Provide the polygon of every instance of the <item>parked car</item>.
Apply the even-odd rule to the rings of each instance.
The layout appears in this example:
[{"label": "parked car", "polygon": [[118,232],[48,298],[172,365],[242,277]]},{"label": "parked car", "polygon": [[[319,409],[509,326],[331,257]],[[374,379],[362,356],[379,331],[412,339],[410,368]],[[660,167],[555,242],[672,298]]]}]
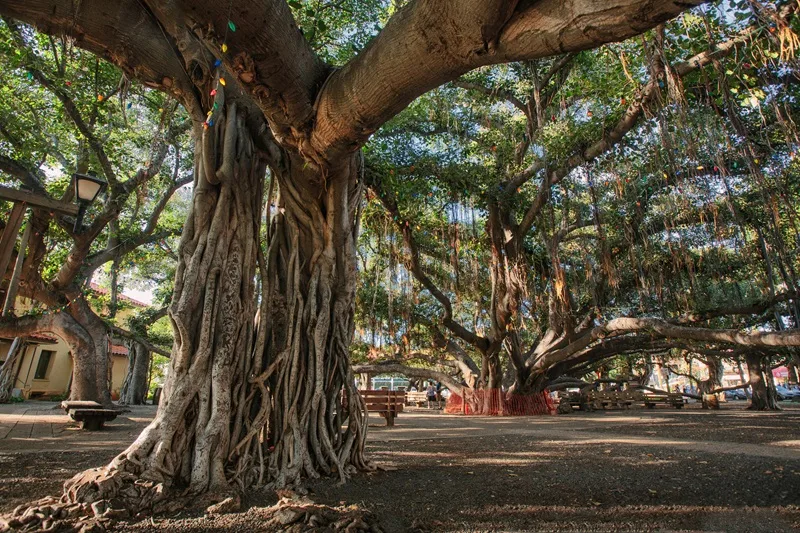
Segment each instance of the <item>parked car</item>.
[{"label": "parked car", "polygon": [[729,401],[734,400],[746,400],[747,396],[742,389],[738,389],[734,390],[724,391],[725,399]]},{"label": "parked car", "polygon": [[781,385],[776,385],[776,390],[778,399],[782,401],[787,400],[792,400],[796,398],[800,398],[800,390],[793,389],[789,389]]}]

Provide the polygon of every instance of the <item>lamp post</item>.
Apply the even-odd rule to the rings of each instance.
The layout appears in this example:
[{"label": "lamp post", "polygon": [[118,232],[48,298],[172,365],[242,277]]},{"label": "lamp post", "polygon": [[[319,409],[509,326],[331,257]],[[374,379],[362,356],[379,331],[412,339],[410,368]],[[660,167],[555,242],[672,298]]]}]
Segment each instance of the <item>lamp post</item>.
[{"label": "lamp post", "polygon": [[75,234],[82,232],[82,221],[87,208],[107,186],[106,182],[98,177],[91,171],[87,174],[83,174],[77,173],[73,174],[73,181],[75,189],[75,195],[78,206],[78,211],[75,222],[74,229]]}]

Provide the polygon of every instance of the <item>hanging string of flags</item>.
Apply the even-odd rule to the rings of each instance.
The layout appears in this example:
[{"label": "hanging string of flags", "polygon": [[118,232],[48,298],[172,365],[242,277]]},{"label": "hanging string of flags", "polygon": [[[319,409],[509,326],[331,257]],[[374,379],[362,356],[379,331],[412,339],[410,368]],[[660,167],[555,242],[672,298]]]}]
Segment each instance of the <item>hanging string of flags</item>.
[{"label": "hanging string of flags", "polygon": [[[214,99],[211,108],[207,113],[207,118],[203,125],[205,129],[213,127],[217,119],[217,114],[221,106],[221,102],[224,103],[224,88],[227,82],[221,72],[222,60],[218,58],[213,62],[213,68],[217,71],[215,76],[216,80],[214,88],[210,92],[210,96]],[[230,18],[232,4],[232,0],[229,4],[228,15],[228,20],[220,49],[222,54],[226,54],[228,50],[227,40],[229,32],[232,33],[236,32],[237,28],[234,22]]]}]

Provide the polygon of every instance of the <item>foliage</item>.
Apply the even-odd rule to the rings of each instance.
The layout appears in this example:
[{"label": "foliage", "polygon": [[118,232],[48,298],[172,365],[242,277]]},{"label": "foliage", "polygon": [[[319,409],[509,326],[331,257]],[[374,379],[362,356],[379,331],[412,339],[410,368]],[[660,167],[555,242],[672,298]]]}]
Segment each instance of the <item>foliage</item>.
[{"label": "foliage", "polygon": [[[370,171],[399,206],[400,218],[386,212],[378,197],[368,195],[362,219],[361,251],[362,281],[358,294],[355,361],[438,353],[426,323],[441,324],[442,307],[409,271],[408,257],[398,225],[411,224],[426,275],[453,301],[456,321],[482,333],[490,328],[492,284],[488,267],[492,246],[486,231],[489,205],[497,201],[519,222],[534,201],[547,172],[569,165],[568,177],[551,187],[549,199],[524,241],[526,292],[513,326],[528,347],[542,338],[550,323],[555,282],[549,242],[560,228],[580,223],[559,245],[558,262],[565,273],[576,321],[581,310],[598,309],[601,321],[623,316],[652,316],[670,319],[713,308],[746,306],[783,292],[797,291],[798,231],[797,97],[796,83],[785,83],[795,65],[784,57],[771,11],[751,11],[750,4],[734,2],[727,12],[711,7],[687,14],[667,26],[663,39],[656,33],[576,55],[539,117],[527,117],[520,108],[558,58],[482,69],[422,97],[382,129],[366,148]],[[571,160],[608,135],[639,100],[653,74],[654,58],[666,62],[666,73],[658,79],[658,97],[621,143],[588,162],[572,165]],[[755,316],[720,314],[709,326],[772,329],[800,326],[800,315],[792,304],[779,304],[780,324],[769,314]],[[755,35],[733,53],[681,77],[672,68],[710,46],[736,38],[746,29]],[[615,374],[642,371],[645,354],[624,355],[610,365]],[[514,192],[502,191],[509,178],[538,163],[543,168]],[[462,342],[478,363],[480,354]]]}]

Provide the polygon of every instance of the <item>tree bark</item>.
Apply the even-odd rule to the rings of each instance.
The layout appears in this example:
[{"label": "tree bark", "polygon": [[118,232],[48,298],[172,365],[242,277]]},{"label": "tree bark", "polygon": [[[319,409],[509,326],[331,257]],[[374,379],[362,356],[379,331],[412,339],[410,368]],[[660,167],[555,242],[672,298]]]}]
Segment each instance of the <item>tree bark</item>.
[{"label": "tree bark", "polygon": [[106,324],[91,308],[85,298],[75,295],[70,301],[69,310],[70,315],[91,338],[89,347],[73,345],[72,349],[74,382],[70,394],[70,400],[77,401],[96,401],[107,406],[112,406],[109,382],[110,361],[109,350],[109,331]]},{"label": "tree bark", "polygon": [[27,344],[23,338],[19,337],[15,337],[10,347],[5,360],[0,370],[0,403],[7,403],[11,401],[13,387],[16,375],[15,368],[20,359],[21,355],[24,354],[27,347]]},{"label": "tree bark", "polygon": [[129,359],[128,370],[125,381],[120,392],[120,398],[119,403],[125,405],[143,405],[146,399],[151,353],[147,348],[140,343],[132,340],[129,344]]},{"label": "tree bark", "polygon": [[719,393],[712,392],[722,386],[723,366],[721,359],[716,357],[708,356],[705,361],[708,371],[708,378],[705,380],[698,380],[698,384],[699,392],[702,397],[702,407],[705,409],[720,409],[719,398]]},{"label": "tree bark", "polygon": [[752,394],[750,406],[748,408],[754,410],[779,410],[776,399],[768,390],[765,378],[761,355],[756,353],[749,353],[745,356],[748,369],[749,379],[751,384]]},{"label": "tree bark", "polygon": [[319,173],[294,154],[285,151],[279,164],[273,167],[280,189],[279,209],[270,226],[269,248],[266,259],[268,316],[265,323],[267,338],[265,360],[279,368],[270,383],[273,399],[268,442],[274,449],[269,459],[269,468],[274,474],[273,483],[278,486],[299,482],[301,475],[337,474],[344,480],[347,473],[355,468],[365,468],[366,415],[362,401],[356,390],[348,350],[354,331],[354,310],[356,279],[356,242],[362,187],[360,154],[350,156]]},{"label": "tree bark", "polygon": [[[36,333],[51,333],[59,336],[69,344],[73,362],[73,377],[70,396],[71,400],[88,400],[102,402],[104,397],[111,398],[107,394],[108,388],[107,381],[107,363],[98,368],[97,361],[96,341],[87,329],[72,316],[64,311],[55,311],[42,316],[31,316],[16,318],[9,318],[0,320],[0,335],[12,337],[26,336]],[[104,386],[107,395],[101,394]]]}]

